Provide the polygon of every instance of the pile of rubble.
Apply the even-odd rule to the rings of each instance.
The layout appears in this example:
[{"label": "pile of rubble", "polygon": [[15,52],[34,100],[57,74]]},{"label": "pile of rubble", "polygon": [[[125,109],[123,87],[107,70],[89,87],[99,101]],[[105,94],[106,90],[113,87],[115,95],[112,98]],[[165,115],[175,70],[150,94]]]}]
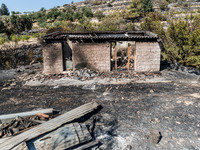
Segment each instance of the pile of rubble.
[{"label": "pile of rubble", "polygon": [[83,69],[77,70],[73,72],[70,72],[70,71],[63,74],[55,74],[49,75],[37,74],[35,77],[36,80],[43,80],[43,81],[51,79],[55,80],[58,79],[65,78],[74,79],[78,80],[83,81],[91,80],[95,78],[103,79],[107,78],[119,80],[122,79],[137,79],[142,80],[146,78],[152,78],[161,76],[161,73],[159,72],[147,72],[137,73],[134,71],[129,71],[121,70],[113,71],[106,73],[108,72],[100,72],[85,68]]},{"label": "pile of rubble", "polygon": [[61,74],[57,74],[45,75],[42,72],[41,65],[35,65],[36,67],[32,66],[34,67],[27,68],[29,67],[21,68],[17,69],[18,74],[14,77],[11,79],[7,80],[2,83],[2,91],[7,90],[9,90],[15,87],[30,81],[39,82],[43,84],[46,81],[53,80],[66,79],[70,79],[78,81],[87,81],[95,79],[95,80],[104,79],[108,82],[117,81],[115,82],[122,81],[130,80],[132,81],[141,80],[152,79],[156,77],[160,77],[162,73],[158,72],[142,72],[140,73],[133,70],[128,71],[123,69],[114,70],[110,72],[100,72],[96,71],[86,68],[73,71],[67,71]]},{"label": "pile of rubble", "polygon": [[8,137],[9,136],[18,134],[22,132],[24,131],[22,130],[25,130],[37,125],[38,125],[47,121],[51,119],[52,117],[50,119],[49,115],[44,114],[40,113],[37,114],[37,115],[29,117],[19,117],[19,116],[14,119],[11,121],[7,123],[6,122],[1,125],[0,126],[0,138]]}]

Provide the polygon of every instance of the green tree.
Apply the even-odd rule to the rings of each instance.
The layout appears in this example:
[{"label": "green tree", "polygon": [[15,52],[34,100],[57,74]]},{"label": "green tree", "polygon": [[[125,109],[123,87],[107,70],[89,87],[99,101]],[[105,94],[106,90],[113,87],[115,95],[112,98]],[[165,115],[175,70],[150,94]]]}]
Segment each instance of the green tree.
[{"label": "green tree", "polygon": [[16,15],[21,14],[23,13],[16,11],[18,12],[12,11],[11,10],[11,15]]},{"label": "green tree", "polygon": [[0,15],[9,15],[10,14],[8,9],[6,5],[3,3],[2,4],[0,10]]},{"label": "green tree", "polygon": [[32,16],[33,20],[39,21],[38,22],[39,25],[45,23],[46,23],[47,20],[46,11],[42,9],[41,10],[37,12],[32,14]]},{"label": "green tree", "polygon": [[27,15],[23,15],[22,17],[21,15],[21,25],[23,26],[22,30],[31,30],[32,29],[33,21],[31,16]]},{"label": "green tree", "polygon": [[41,11],[45,11],[47,10],[43,7],[39,10]]},{"label": "green tree", "polygon": [[15,15],[11,15],[11,16],[8,22],[7,23],[7,30],[12,33],[17,34],[21,32],[26,30],[30,30],[32,27],[32,18],[30,16],[26,15],[19,16]]},{"label": "green tree", "polygon": [[73,15],[73,20],[79,19],[78,20],[82,18],[83,18],[83,16],[81,12],[75,12]]},{"label": "green tree", "polygon": [[62,14],[61,12],[60,19],[61,20],[68,20],[73,21],[73,18],[74,12],[71,8],[67,8]]},{"label": "green tree", "polygon": [[125,23],[125,19],[123,19],[123,18],[119,12],[120,11],[117,11],[109,15],[104,17],[103,19],[102,17],[101,23],[96,26],[98,26],[98,30],[103,31],[109,31],[124,30],[122,29]]},{"label": "green tree", "polygon": [[168,44],[166,49],[164,53],[167,54],[166,57],[169,61],[176,61],[183,64],[183,65],[187,65],[194,66],[199,68],[200,66],[200,46],[199,48],[200,42],[200,17],[198,16],[195,17],[195,18],[189,21],[181,20],[179,20],[175,22],[171,22],[169,27],[167,31],[168,39]]},{"label": "green tree", "polygon": [[10,29],[13,33],[17,33],[19,30],[20,26],[19,25],[19,21],[18,23],[19,19],[19,16],[15,15],[11,15],[10,20]]},{"label": "green tree", "polygon": [[103,11],[97,11],[94,13],[94,17],[98,18],[99,20],[104,17]]},{"label": "green tree", "polygon": [[137,17],[141,15],[142,8],[142,4],[141,0],[132,0],[132,2],[130,6],[129,7],[130,12],[131,10],[132,16],[133,16]]},{"label": "green tree", "polygon": [[88,20],[83,20],[85,21],[81,20],[81,23],[78,23],[75,27],[75,31],[93,31],[94,29],[90,21]]},{"label": "green tree", "polygon": [[4,33],[6,29],[5,25],[4,25],[3,21],[0,20],[0,33]]},{"label": "green tree", "polygon": [[159,35],[159,37],[161,37],[164,42],[166,38],[166,35],[164,34],[166,34],[163,28],[163,24],[160,22],[167,19],[161,15],[162,14],[151,12],[153,13],[150,13],[146,16],[144,20],[140,25],[140,29],[143,30],[150,31],[155,33]]},{"label": "green tree", "polygon": [[10,18],[5,18],[4,22],[5,28],[4,34],[5,33],[7,37],[7,39],[10,39],[11,33],[12,35],[11,25]]},{"label": "green tree", "polygon": [[130,10],[132,14],[131,16],[134,18],[134,17],[138,17],[144,15],[149,12],[152,12],[153,10],[153,5],[151,0],[132,0],[132,2],[130,6],[129,5],[129,10]]},{"label": "green tree", "polygon": [[168,6],[169,3],[165,0],[162,0],[159,5],[160,9],[164,11],[164,10],[168,10],[169,9]]},{"label": "green tree", "polygon": [[51,10],[51,11],[47,13],[47,19],[49,19],[53,21],[55,21],[61,14],[61,13],[58,9],[54,8],[52,9]]},{"label": "green tree", "polygon": [[81,9],[82,13],[84,16],[90,18],[88,17],[93,17],[93,14],[90,8],[86,7],[82,7]]},{"label": "green tree", "polygon": [[146,13],[154,11],[153,10],[153,5],[151,0],[141,0],[142,2],[142,12]]}]

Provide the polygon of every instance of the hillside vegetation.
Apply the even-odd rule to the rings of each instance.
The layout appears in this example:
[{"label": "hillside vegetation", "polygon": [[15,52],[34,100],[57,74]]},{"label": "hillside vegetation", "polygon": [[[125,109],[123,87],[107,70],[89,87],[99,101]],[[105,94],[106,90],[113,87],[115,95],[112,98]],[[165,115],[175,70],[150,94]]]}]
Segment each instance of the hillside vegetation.
[{"label": "hillside vegetation", "polygon": [[[10,40],[17,42],[20,40],[29,40],[30,37],[38,37],[42,34],[58,31],[105,31],[128,30],[148,30],[158,34],[161,38],[162,52],[162,57],[163,61],[174,62],[189,66],[200,67],[200,10],[193,8],[199,7],[199,3],[193,3],[180,0],[179,1],[173,0],[163,0],[159,2],[155,1],[153,4],[151,0],[132,0],[126,8],[118,10],[113,8],[115,6],[108,6],[112,10],[112,13],[105,15],[103,9],[95,11],[90,8],[90,1],[84,1],[84,7],[79,7],[75,4],[66,5],[48,10],[41,8],[41,10],[37,12],[27,12],[22,15],[18,12],[12,12],[12,14],[2,15],[0,21],[0,30],[1,34],[0,39],[0,44]],[[33,29],[45,31],[45,33],[27,34],[21,35],[22,31],[30,30]],[[95,4],[94,3],[98,1],[92,1],[93,5],[99,5],[100,8],[101,3]],[[115,1],[108,1],[113,4]],[[191,6],[195,4],[195,7]]]}]

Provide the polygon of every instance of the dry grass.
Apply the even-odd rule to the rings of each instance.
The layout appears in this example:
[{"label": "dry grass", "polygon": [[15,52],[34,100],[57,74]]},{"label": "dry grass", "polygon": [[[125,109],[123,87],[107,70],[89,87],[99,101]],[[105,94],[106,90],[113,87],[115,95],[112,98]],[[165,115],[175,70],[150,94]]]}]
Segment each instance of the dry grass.
[{"label": "dry grass", "polygon": [[10,41],[9,43],[7,42],[1,45],[0,46],[0,52],[2,50],[6,50],[19,48],[24,45],[30,45],[37,44],[38,43],[38,39],[36,38],[30,38],[27,43],[27,41],[20,41],[16,43],[17,42],[14,42]]}]

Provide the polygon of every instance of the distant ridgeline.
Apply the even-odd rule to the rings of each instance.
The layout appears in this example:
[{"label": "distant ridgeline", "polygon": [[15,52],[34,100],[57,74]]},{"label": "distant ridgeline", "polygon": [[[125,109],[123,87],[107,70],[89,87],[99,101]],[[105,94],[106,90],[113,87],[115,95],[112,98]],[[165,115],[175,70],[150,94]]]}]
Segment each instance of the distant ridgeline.
[{"label": "distant ridgeline", "polygon": [[124,9],[125,8],[131,4],[132,0],[86,0],[84,1],[79,2],[75,3],[72,3],[71,6],[75,6],[78,9],[85,6],[90,7],[93,12],[99,11],[103,11],[105,14],[109,14],[110,13],[114,10],[120,9]]}]

